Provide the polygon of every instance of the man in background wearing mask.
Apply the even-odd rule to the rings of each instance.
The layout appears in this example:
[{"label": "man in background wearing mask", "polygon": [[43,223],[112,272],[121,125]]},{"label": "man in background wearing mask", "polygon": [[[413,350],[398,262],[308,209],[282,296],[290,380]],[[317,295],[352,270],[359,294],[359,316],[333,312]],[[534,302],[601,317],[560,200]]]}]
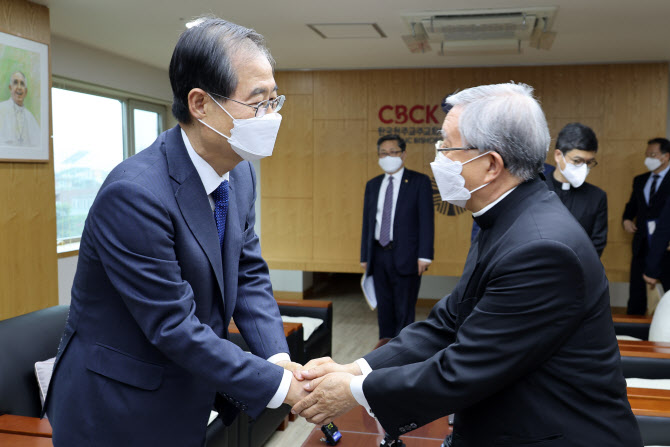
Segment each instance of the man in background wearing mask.
[{"label": "man in background wearing mask", "polygon": [[421,276],[428,268],[433,258],[434,226],[434,215],[431,183],[429,176],[404,168],[406,143],[399,135],[385,135],[377,141],[377,153],[380,167],[386,173],[369,180],[365,188],[361,248],[361,265],[373,279],[378,306],[379,339],[393,338],[406,326],[414,321]]},{"label": "man in background wearing mask", "polygon": [[[255,230],[256,177],[250,161],[271,155],[281,118],[278,112],[283,103],[273,76],[273,62],[261,36],[254,31],[220,19],[209,18],[183,32],[175,48],[169,70],[174,99],[172,110],[180,125],[161,134],[150,147],[121,163],[110,173],[92,205],[81,240],[69,316],[57,357],[45,408],[53,429],[53,446],[204,446],[206,429],[215,400],[221,417],[228,426],[240,410],[255,418],[266,408],[295,403],[305,393],[287,368],[292,368],[281,320]],[[231,316],[250,347],[252,356],[226,339]]]},{"label": "man in background wearing mask", "polygon": [[[650,172],[636,176],[633,181],[633,188],[632,193],[623,213],[623,226],[625,231],[634,234],[632,245],[632,256],[630,272],[629,300],[627,310],[628,314],[645,315],[647,305],[646,284],[643,278],[645,271],[647,255],[649,251],[649,244],[658,224],[658,220],[670,192],[670,176],[668,176],[670,157],[670,141],[664,138],[656,138],[648,141],[644,163]],[[662,277],[664,283],[670,280]]]},{"label": "man in background wearing mask", "polygon": [[539,177],[551,141],[545,117],[530,87],[522,84],[499,84],[466,89],[447,98],[453,106],[443,122],[444,143],[431,167],[442,199],[472,212],[481,229],[470,250],[460,280],[450,295],[438,302],[427,319],[408,326],[396,338],[353,363],[343,366],[323,358],[311,362],[294,375],[307,381],[309,394],[292,409],[318,425],[360,404],[372,412],[390,436],[398,436],[455,412],[453,435],[446,444],[455,447],[503,446],[642,447],[638,425],[629,405],[611,316],[608,282],[601,262],[585,231]]},{"label": "man in background wearing mask", "polygon": [[558,134],[554,156],[557,168],[546,180],[548,187],[556,193],[566,207],[578,221],[589,236],[600,257],[607,243],[607,196],[603,190],[585,181],[591,169],[597,166],[596,155],[598,148],[598,142],[595,134],[592,129],[580,123],[569,123]]}]

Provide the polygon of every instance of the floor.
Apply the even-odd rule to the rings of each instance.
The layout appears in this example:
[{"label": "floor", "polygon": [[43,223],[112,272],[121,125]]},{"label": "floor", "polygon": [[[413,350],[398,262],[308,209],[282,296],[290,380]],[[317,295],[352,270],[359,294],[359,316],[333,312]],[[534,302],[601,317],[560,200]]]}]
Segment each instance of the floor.
[{"label": "floor", "polygon": [[[372,311],[365,300],[360,289],[360,275],[342,274],[323,274],[316,279],[314,292],[310,298],[331,300],[333,304],[333,359],[339,363],[349,363],[361,357],[373,349],[378,340],[378,331],[376,311]],[[264,446],[268,447],[299,447],[315,426],[298,417],[295,421],[291,422],[286,430],[282,432],[276,432]],[[430,307],[418,306],[416,312],[416,320],[424,320],[430,312]]]}]

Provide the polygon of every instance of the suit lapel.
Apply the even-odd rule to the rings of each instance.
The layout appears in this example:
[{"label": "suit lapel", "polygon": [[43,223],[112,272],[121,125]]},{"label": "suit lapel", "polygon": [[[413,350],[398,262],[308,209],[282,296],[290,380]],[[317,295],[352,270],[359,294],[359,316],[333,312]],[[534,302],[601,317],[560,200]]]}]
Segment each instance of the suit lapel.
[{"label": "suit lapel", "polygon": [[409,177],[410,177],[409,171],[406,167],[403,172],[403,175],[400,182],[398,196],[395,209],[394,220],[394,228],[397,221],[395,218],[398,214],[398,210],[402,207],[405,202],[405,196],[406,196],[410,181]]},{"label": "suit lapel", "polygon": [[223,276],[227,279],[223,293],[225,308],[225,318],[224,322],[228,322],[232,315],[232,311],[235,307],[235,303],[237,295],[237,278],[239,269],[240,253],[243,243],[238,210],[236,193],[240,185],[236,185],[231,171],[231,181],[229,185],[229,201],[223,245]]},{"label": "suit lapel", "polygon": [[222,259],[215,219],[206,192],[194,166],[189,157],[181,136],[181,131],[178,126],[167,132],[164,141],[169,173],[174,182],[173,186],[176,200],[183,217],[198,243],[207,256],[217,281],[220,290],[223,297],[223,278]]}]

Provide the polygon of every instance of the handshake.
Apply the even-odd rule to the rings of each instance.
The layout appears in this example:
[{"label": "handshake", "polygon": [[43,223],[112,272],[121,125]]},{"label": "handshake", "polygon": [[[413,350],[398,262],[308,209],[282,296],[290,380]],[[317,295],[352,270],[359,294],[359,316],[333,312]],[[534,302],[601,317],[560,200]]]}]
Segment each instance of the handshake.
[{"label": "handshake", "polygon": [[284,402],[292,406],[292,413],[297,414],[305,418],[308,422],[320,425],[328,423],[355,407],[359,404],[351,393],[350,384],[353,376],[363,374],[356,363],[341,365],[335,362],[329,356],[312,360],[303,366],[292,362],[279,362],[278,364],[293,373],[290,388]]}]

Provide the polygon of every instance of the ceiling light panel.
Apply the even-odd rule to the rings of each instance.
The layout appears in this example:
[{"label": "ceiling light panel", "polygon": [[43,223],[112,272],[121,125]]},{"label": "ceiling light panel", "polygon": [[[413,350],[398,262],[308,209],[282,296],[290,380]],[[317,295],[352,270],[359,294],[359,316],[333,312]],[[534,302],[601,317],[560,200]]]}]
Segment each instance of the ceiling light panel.
[{"label": "ceiling light panel", "polygon": [[359,39],[382,38],[386,38],[387,36],[376,23],[328,23],[326,24],[308,24],[307,26],[324,39]]}]

